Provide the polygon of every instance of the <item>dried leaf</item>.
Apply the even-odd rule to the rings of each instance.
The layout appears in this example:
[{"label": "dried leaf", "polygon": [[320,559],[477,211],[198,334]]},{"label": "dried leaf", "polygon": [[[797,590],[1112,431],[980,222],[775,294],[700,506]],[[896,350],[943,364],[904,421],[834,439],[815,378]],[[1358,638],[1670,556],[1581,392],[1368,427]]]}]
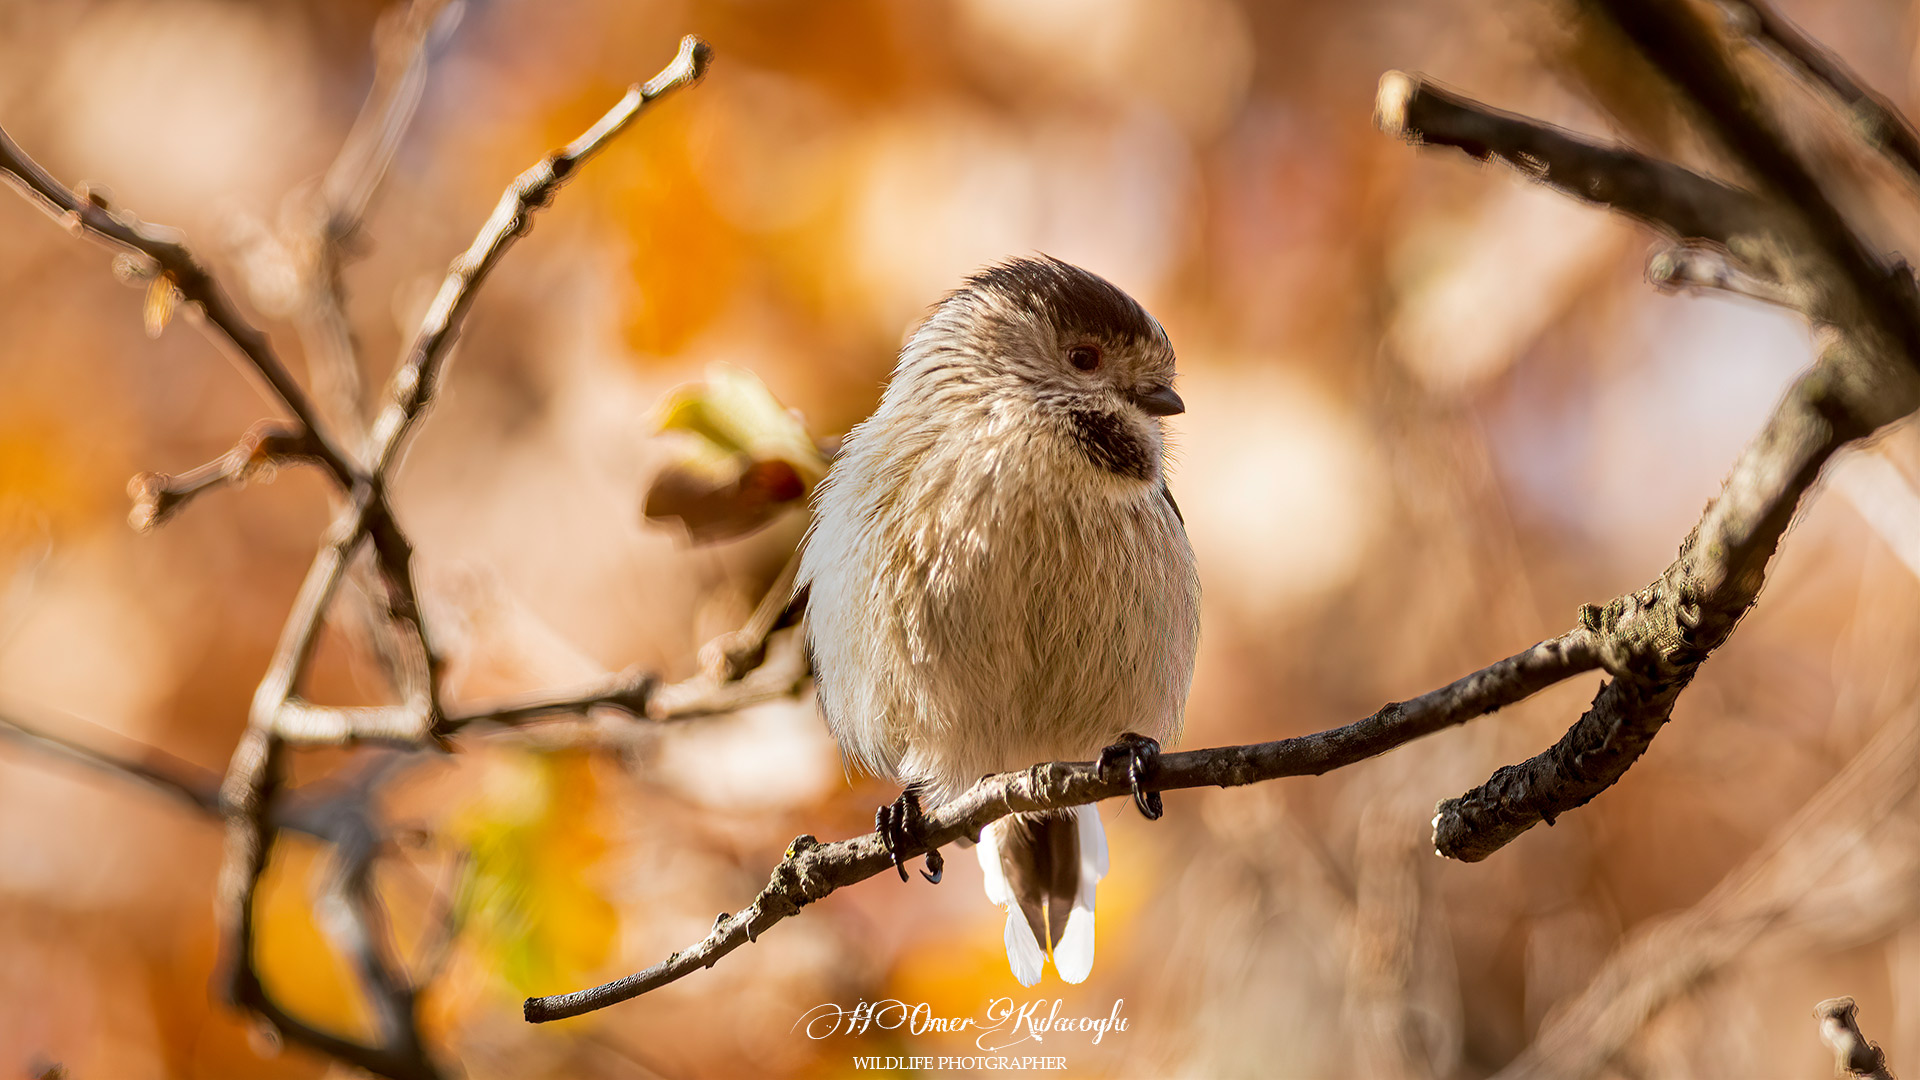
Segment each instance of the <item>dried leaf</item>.
[{"label": "dried leaf", "polygon": [[662,401],[660,431],[678,435],[678,454],[656,474],[647,492],[643,513],[651,521],[679,520],[695,543],[706,544],[743,535],[767,524],[801,504],[826,471],[827,461],[795,413],[782,407],[755,375],[742,369],[716,363],[708,369],[706,381],[675,389]]}]

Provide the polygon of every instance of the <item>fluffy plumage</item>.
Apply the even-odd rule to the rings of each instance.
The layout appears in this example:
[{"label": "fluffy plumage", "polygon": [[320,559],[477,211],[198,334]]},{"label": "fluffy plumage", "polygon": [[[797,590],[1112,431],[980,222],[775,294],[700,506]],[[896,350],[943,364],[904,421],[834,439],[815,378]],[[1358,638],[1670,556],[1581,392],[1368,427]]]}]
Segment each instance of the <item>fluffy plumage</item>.
[{"label": "fluffy plumage", "polygon": [[[1128,730],[1170,742],[1178,735],[1197,642],[1198,587],[1189,544],[1165,480],[1162,416],[1181,407],[1171,390],[1175,358],[1163,329],[1132,298],[1103,279],[1056,259],[1020,259],[978,273],[941,303],[907,343],[876,413],[852,431],[818,492],[798,582],[809,590],[808,627],[822,709],[844,752],[864,768],[914,786],[936,805],[985,775],[1048,760],[1088,760]],[[989,898],[1009,907],[1008,950],[1016,976],[1029,985],[1039,977],[1041,949],[1051,945],[1057,972],[1077,983],[1091,965],[1093,885],[1105,873],[1106,851],[1097,813],[1090,806],[1075,813],[1002,821],[981,840]]]}]

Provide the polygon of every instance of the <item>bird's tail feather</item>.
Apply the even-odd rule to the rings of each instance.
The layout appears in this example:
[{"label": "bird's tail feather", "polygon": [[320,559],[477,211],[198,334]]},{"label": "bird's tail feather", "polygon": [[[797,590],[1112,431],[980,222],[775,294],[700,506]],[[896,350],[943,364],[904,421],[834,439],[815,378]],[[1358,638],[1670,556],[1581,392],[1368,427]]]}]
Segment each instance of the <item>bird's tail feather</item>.
[{"label": "bird's tail feather", "polygon": [[1038,983],[1049,945],[1056,971],[1068,983],[1079,983],[1088,976],[1094,956],[1094,915],[1096,884],[1107,873],[1108,861],[1104,830],[1094,806],[1081,806],[1071,810],[1017,815],[992,823],[983,833],[978,850],[988,899],[1008,909],[1005,939],[1011,971],[1023,987]]}]

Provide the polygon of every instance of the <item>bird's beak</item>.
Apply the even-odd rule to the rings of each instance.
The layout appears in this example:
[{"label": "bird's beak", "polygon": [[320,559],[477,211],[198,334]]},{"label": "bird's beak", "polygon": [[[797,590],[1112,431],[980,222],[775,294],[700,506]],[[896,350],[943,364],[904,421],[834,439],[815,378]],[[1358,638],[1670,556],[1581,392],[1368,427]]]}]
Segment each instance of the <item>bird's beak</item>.
[{"label": "bird's beak", "polygon": [[1169,385],[1158,385],[1148,392],[1134,391],[1130,394],[1132,401],[1145,412],[1154,416],[1168,416],[1183,413],[1185,409],[1184,402]]}]

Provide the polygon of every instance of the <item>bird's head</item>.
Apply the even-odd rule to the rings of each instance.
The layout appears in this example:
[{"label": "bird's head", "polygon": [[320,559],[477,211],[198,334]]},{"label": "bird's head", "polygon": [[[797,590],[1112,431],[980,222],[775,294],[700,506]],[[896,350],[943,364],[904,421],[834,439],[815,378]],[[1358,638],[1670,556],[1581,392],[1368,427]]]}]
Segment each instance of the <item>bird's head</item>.
[{"label": "bird's head", "polygon": [[1016,258],[976,273],[937,307],[904,349],[895,382],[909,387],[929,405],[989,402],[997,407],[1034,405],[1042,416],[1056,418],[1095,463],[1114,473],[1145,479],[1158,473],[1160,418],[1185,411],[1173,385],[1176,358],[1163,327],[1132,298],[1107,280],[1056,258]]}]

